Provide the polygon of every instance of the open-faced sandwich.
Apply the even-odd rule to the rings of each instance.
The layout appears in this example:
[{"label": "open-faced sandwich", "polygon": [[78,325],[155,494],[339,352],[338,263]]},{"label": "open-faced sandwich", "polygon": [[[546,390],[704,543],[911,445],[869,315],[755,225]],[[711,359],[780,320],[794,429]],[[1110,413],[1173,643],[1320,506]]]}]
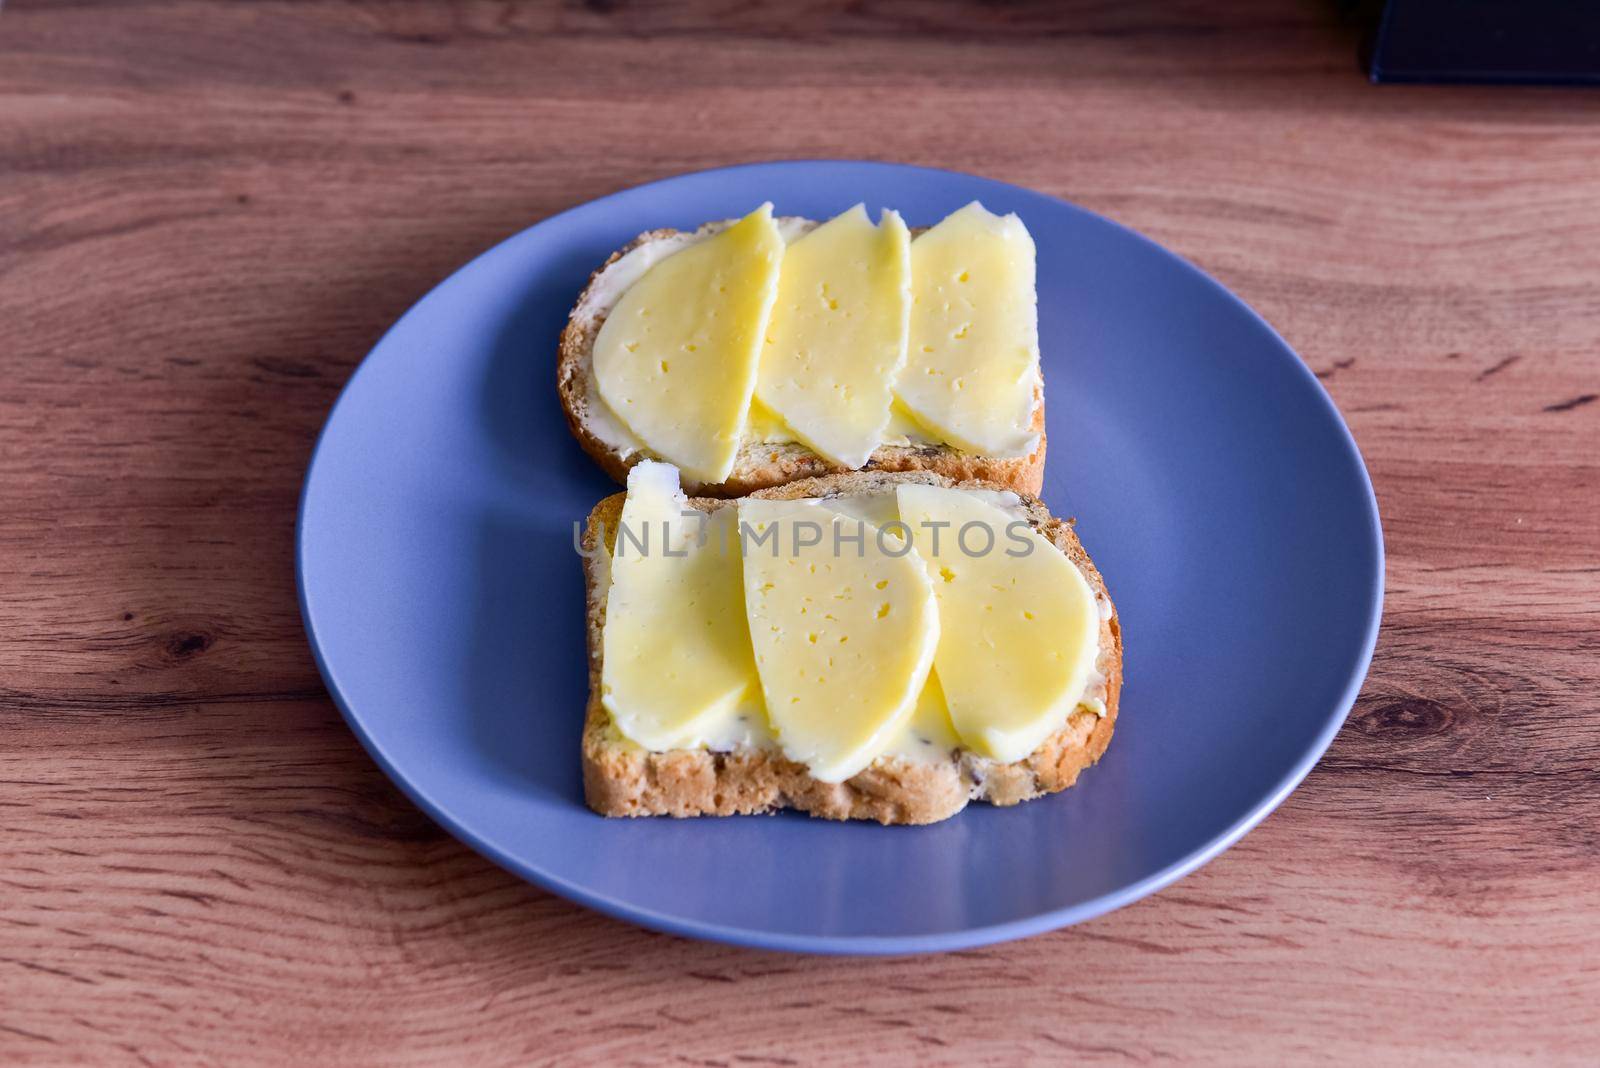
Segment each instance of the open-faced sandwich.
[{"label": "open-faced sandwich", "polygon": [[581,743],[585,792],[590,807],[606,815],[724,815],[794,808],[828,818],[923,824],[952,816],[974,798],[1009,805],[1066,788],[1105,751],[1116,723],[1122,664],[1120,626],[1103,581],[1067,523],[1052,517],[1038,500],[990,483],[958,482],[927,472],[839,474],[801,481],[733,501],[685,497],[669,465],[647,462],[632,469],[627,492],[604,499],[591,513],[582,541],[586,560],[590,697]]},{"label": "open-faced sandwich", "polygon": [[558,388],[570,427],[587,452],[619,482],[634,463],[649,457],[676,464],[691,493],[729,497],[811,476],[848,470],[927,471],[958,479],[983,479],[1035,494],[1041,488],[1045,443],[1035,295],[1035,247],[1016,215],[996,216],[974,202],[915,237],[893,211],[874,224],[860,205],[824,223],[773,216],[770,204],[737,221],[709,223],[692,232],[658,230],[641,235],[597,269],[573,309],[559,345]]}]

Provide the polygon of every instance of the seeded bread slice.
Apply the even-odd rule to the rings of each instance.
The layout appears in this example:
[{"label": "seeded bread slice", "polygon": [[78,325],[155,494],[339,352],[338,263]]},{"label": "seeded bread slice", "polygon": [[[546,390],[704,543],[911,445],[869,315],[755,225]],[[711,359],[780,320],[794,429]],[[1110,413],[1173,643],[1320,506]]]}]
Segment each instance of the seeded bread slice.
[{"label": "seeded bread slice", "polygon": [[[1026,759],[1007,765],[960,749],[941,762],[882,757],[843,784],[825,783],[813,779],[804,765],[786,759],[778,751],[754,748],[715,753],[697,748],[652,753],[627,740],[614,727],[599,698],[607,588],[604,567],[593,555],[603,531],[608,553],[613,546],[626,494],[616,494],[601,501],[591,513],[584,534],[590,693],[581,745],[586,802],[605,816],[687,816],[753,814],[791,808],[829,819],[870,819],[885,824],[926,824],[949,818],[975,799],[1006,806],[1069,788],[1106,750],[1115,727],[1122,679],[1122,641],[1119,621],[1102,579],[1068,522],[1052,517],[1036,497],[1021,497],[1027,521],[1081,570],[1102,606],[1097,669],[1105,679],[1103,716],[1081,705],[1070,714],[1066,724]],[[848,497],[886,490],[901,482],[989,489],[1009,488],[992,483],[958,482],[931,472],[860,472],[808,479],[750,495],[767,499]],[[734,502],[691,497],[690,506],[710,513]]]},{"label": "seeded bread slice", "polygon": [[[625,484],[628,469],[647,456],[644,452],[624,453],[599,430],[600,417],[591,409],[603,403],[592,391],[592,349],[601,326],[626,287],[617,285],[621,271],[617,266],[629,253],[655,245],[662,253],[707,237],[728,226],[727,222],[708,223],[691,234],[669,229],[646,232],[619,250],[595,271],[575,304],[558,345],[557,386],[569,428],[587,453],[615,480]],[[1039,440],[1032,454],[1015,458],[970,455],[945,444],[881,445],[871,456],[862,471],[927,471],[959,481],[987,481],[1015,491],[1036,495],[1041,491],[1046,447],[1042,384],[1037,390],[1032,428]],[[731,477],[722,483],[684,482],[687,493],[732,498],[804,478],[846,472],[798,442],[767,443],[748,438],[740,446]],[[802,233],[816,224],[788,216],[778,223],[792,233]]]}]

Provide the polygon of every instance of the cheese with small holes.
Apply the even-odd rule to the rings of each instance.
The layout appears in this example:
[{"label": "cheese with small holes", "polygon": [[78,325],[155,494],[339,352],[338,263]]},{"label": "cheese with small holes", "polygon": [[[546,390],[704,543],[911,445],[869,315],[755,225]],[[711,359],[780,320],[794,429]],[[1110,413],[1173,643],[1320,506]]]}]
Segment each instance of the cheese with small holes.
[{"label": "cheese with small holes", "polygon": [[630,470],[627,493],[609,565],[610,578],[602,647],[601,701],[624,736],[651,750],[697,747],[727,731],[727,723],[759,690],[745,615],[737,536],[732,533],[734,509],[724,509],[703,521],[683,515],[687,505],[673,466],[645,461]]},{"label": "cheese with small holes", "polygon": [[943,440],[968,453],[1006,457],[1028,456],[1038,445],[1038,434],[1031,429],[1040,380],[1035,278],[1035,245],[1017,215],[996,216],[975,201],[949,216],[911,242],[912,301],[907,362],[895,384],[897,398],[913,418]]},{"label": "cheese with small holes", "polygon": [[697,481],[721,482],[730,476],[745,429],[763,340],[777,291],[785,244],[768,203],[718,234],[692,244],[654,264],[620,297],[595,337],[592,355],[596,386],[605,405],[652,453],[675,464]]},{"label": "cheese with small holes", "polygon": [[896,488],[899,513],[930,576],[939,605],[940,631],[935,667],[954,728],[967,748],[1004,763],[1021,760],[1062,727],[1083,696],[1096,663],[1100,621],[1094,592],[1080,570],[1042,535],[986,500],[960,490],[903,483]]},{"label": "cheese with small holes", "polygon": [[934,593],[925,568],[899,537],[807,502],[744,499],[737,506],[745,541],[742,549],[746,616],[769,721],[784,755],[807,766],[814,778],[839,783],[862,771],[886,748],[911,718],[928,679],[940,628]]},{"label": "cheese with small holes", "polygon": [[910,300],[909,232],[897,213],[886,211],[874,226],[864,206],[860,204],[794,240],[785,253],[774,307],[759,364],[756,397],[765,408],[780,418],[798,440],[832,463],[851,469],[862,467],[884,439],[889,418],[893,384],[905,360]]}]

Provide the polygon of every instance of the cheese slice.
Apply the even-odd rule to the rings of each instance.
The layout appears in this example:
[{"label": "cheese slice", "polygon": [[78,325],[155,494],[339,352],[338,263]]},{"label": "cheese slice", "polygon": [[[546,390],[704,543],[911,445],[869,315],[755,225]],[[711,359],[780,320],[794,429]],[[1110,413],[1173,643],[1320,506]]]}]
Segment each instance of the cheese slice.
[{"label": "cheese slice", "polygon": [[911,242],[912,299],[907,362],[895,385],[896,395],[915,420],[964,452],[1001,457],[1027,456],[1037,447],[1039,437],[1031,428],[1039,380],[1034,241],[1017,215],[996,216],[974,201]]},{"label": "cheese slice", "polygon": [[862,467],[884,438],[894,382],[905,360],[910,300],[909,232],[897,213],[886,211],[875,227],[860,203],[793,242],[785,253],[777,296],[759,366],[756,395],[807,446],[834,464],[853,469]]},{"label": "cheese slice", "polygon": [[928,569],[938,599],[941,628],[935,664],[953,726],[968,749],[1002,762],[1020,761],[1061,728],[1085,692],[1098,653],[1099,615],[1093,591],[1079,569],[1042,535],[982,498],[959,490],[903,483],[896,490],[901,519],[911,528],[912,541]]},{"label": "cheese slice", "polygon": [[804,764],[820,782],[841,782],[861,771],[880,754],[913,713],[928,677],[939,635],[939,616],[927,572],[900,537],[869,527],[860,542],[836,539],[836,531],[852,539],[859,531],[856,523],[811,502],[744,499],[737,504],[742,529],[746,616],[769,720],[786,757]]},{"label": "cheese slice", "polygon": [[[899,522],[898,506],[893,491],[889,490],[814,500],[816,505],[844,517],[844,529],[852,535],[859,529],[870,536],[874,528],[890,527],[889,533],[894,533],[904,542],[904,531],[897,531],[893,525]],[[858,528],[858,523],[868,524],[863,528]]]},{"label": "cheese slice", "polygon": [[651,452],[677,465],[694,481],[721,482],[730,476],[747,419],[763,339],[778,288],[779,268],[786,246],[768,204],[714,236],[682,249],[650,267],[620,298],[598,331],[592,351],[597,388],[606,406]]},{"label": "cheese slice", "polygon": [[752,398],[745,431],[746,440],[759,443],[790,443],[796,440],[795,433],[780,416],[762,403],[759,393]]},{"label": "cheese slice", "polygon": [[916,420],[900,398],[895,397],[891,403],[889,420],[885,428],[883,444],[905,446],[935,444],[942,444],[941,440],[936,433]]},{"label": "cheese slice", "polygon": [[610,565],[611,578],[603,634],[602,703],[623,735],[645,748],[656,751],[703,745],[759,687],[746,622],[734,508],[722,508],[704,521],[683,516],[687,506],[673,467],[645,460],[632,469]]},{"label": "cheese slice", "polygon": [[888,744],[885,752],[908,760],[937,763],[950,760],[962,744],[951,722],[948,707],[935,671],[931,671],[910,718]]}]

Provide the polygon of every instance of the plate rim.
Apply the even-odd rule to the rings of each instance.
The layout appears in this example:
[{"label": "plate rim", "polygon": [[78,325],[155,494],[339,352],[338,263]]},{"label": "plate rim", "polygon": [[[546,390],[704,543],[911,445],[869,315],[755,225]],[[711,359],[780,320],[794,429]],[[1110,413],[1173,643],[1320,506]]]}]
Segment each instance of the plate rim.
[{"label": "plate rim", "polygon": [[[1154,894],[1215,859],[1276,810],[1321,759],[1346,721],[1366,680],[1380,629],[1385,595],[1386,555],[1378,502],[1364,457],[1338,406],[1300,354],[1255,309],[1201,267],[1149,237],[1113,219],[1049,193],[970,172],[889,161],[834,158],[789,158],[749,162],[677,173],[611,191],[534,221],[459,264],[414,301],[377,339],[346,380],[324,418],[307,461],[296,510],[294,549],[296,591],[302,625],[323,685],[351,731],[388,779],[414,804],[454,838],[502,868],[544,890],[612,918],[660,932],[747,948],[832,956],[907,956],[974,948],[1061,929],[1104,915]],[[1374,572],[1368,584],[1369,611],[1359,652],[1351,663],[1344,688],[1310,745],[1270,790],[1224,830],[1168,866],[1116,890],[1079,903],[996,924],[912,935],[833,935],[788,933],[688,919],[646,908],[591,890],[503,851],[462,824],[399,771],[339,690],[313,625],[306,586],[306,509],[317,463],[335,417],[375,355],[434,294],[457,277],[530,232],[613,197],[713,174],[792,167],[869,167],[974,180],[1043,199],[1106,224],[1196,276],[1210,292],[1241,311],[1282,348],[1334,424],[1344,458],[1355,462],[1374,556]]]}]

